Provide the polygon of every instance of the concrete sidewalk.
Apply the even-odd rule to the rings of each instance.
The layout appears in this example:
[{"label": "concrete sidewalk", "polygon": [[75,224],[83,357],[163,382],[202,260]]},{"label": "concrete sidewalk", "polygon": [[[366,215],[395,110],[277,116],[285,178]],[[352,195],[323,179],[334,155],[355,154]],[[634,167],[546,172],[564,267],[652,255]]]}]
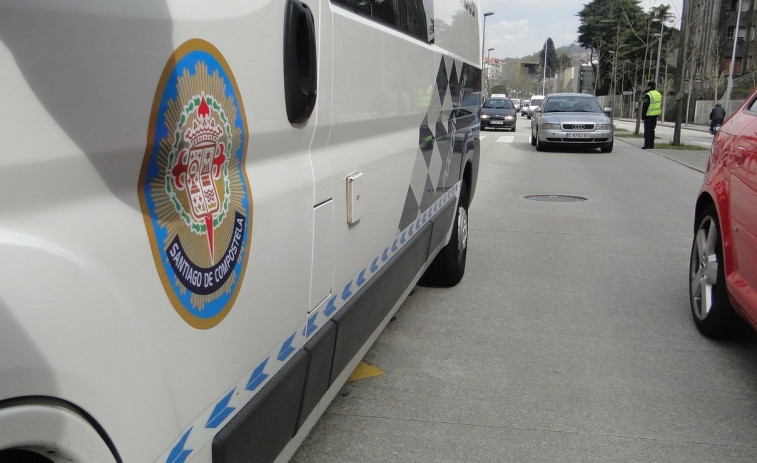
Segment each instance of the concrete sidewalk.
[{"label": "concrete sidewalk", "polygon": [[[683,131],[684,130],[696,130],[694,131],[709,133],[709,125],[687,124],[682,123],[681,127]],[[665,127],[674,128],[676,123],[672,122],[658,122],[657,127]],[[635,124],[636,120],[627,118],[614,118],[614,121],[620,121]],[[640,131],[643,131],[643,120],[640,123]]]},{"label": "concrete sidewalk", "polygon": [[[700,172],[705,173],[708,160],[711,152],[707,150],[689,150],[659,149],[655,148],[644,151],[661,156]],[[616,137],[615,140],[641,148],[643,140],[631,138],[620,137]]]},{"label": "concrete sidewalk", "polygon": [[[710,153],[710,150],[689,150],[659,149],[655,148],[647,151],[669,159],[691,168],[700,172],[705,172]],[[690,124],[682,127],[682,139],[687,131],[693,131],[699,134],[704,133],[709,135],[709,126]],[[643,139],[622,137],[616,136],[614,140],[623,142],[638,147],[640,150],[643,143]],[[670,129],[674,128],[675,124],[670,122],[658,123],[658,127]],[[615,121],[625,124],[634,124],[636,120],[616,118]],[[664,139],[658,134],[657,139]],[[684,138],[683,143],[687,143]],[[641,129],[643,132],[643,125]]]}]

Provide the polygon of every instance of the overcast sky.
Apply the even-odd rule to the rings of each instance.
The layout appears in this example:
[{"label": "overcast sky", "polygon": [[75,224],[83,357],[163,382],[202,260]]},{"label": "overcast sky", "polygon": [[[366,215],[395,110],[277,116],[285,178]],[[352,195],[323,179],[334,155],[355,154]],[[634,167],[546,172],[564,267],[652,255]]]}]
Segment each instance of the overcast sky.
[{"label": "overcast sky", "polygon": [[[568,45],[577,40],[578,35],[579,19],[577,15],[590,0],[481,0],[481,12],[491,12],[495,14],[486,18],[486,33],[484,53],[486,56],[489,48],[495,48],[487,55],[493,58],[516,58],[528,56],[542,48],[546,40],[551,37],[556,47]],[[639,4],[645,9],[667,3],[672,6],[671,11],[676,15],[674,27],[680,27],[680,14],[683,0],[641,0]]]}]

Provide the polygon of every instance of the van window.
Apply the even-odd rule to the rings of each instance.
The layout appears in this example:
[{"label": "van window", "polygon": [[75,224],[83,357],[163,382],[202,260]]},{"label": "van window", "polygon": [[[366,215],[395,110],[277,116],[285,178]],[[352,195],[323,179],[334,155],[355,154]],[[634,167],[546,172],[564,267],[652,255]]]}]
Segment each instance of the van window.
[{"label": "van window", "polygon": [[397,29],[427,43],[433,43],[433,0],[332,0],[332,3],[338,4],[357,13],[364,15],[376,21]]}]

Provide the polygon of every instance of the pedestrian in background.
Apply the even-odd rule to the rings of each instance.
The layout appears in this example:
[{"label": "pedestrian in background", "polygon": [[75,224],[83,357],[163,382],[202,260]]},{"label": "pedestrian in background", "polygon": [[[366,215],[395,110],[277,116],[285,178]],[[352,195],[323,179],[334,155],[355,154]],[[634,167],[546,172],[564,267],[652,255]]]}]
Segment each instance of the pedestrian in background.
[{"label": "pedestrian in background", "polygon": [[711,111],[709,116],[710,120],[710,125],[709,129],[710,133],[714,135],[716,132],[716,127],[722,124],[724,120],[725,116],[725,111],[722,107],[720,103],[717,103]]},{"label": "pedestrian in background", "polygon": [[654,149],[655,130],[658,118],[662,111],[662,95],[656,89],[656,84],[653,80],[648,83],[648,89],[643,99],[642,112],[642,117],[644,121],[644,145],[641,149]]}]

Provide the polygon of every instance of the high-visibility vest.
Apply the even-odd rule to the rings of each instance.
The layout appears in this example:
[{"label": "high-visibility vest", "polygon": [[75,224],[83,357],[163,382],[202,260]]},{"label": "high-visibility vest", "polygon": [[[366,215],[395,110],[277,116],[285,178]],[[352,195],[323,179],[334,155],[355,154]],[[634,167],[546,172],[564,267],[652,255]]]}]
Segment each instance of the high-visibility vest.
[{"label": "high-visibility vest", "polygon": [[646,115],[649,116],[659,116],[662,111],[662,95],[656,90],[650,90],[647,94],[649,98],[650,102]]}]

